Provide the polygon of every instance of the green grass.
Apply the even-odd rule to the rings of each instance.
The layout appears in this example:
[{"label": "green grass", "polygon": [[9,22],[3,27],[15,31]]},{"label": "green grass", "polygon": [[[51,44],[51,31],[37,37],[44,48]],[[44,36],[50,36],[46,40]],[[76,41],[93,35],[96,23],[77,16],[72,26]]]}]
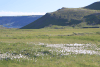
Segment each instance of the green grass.
[{"label": "green grass", "polygon": [[[99,55],[79,54],[72,54],[64,56],[59,53],[57,54],[56,50],[61,50],[57,48],[46,47],[46,44],[70,44],[74,43],[85,44],[89,43],[97,45],[100,49],[100,32],[100,28],[96,28],[78,29],[49,29],[43,28],[45,29],[0,29],[0,54],[6,53],[6,52],[17,55],[21,54],[29,58],[23,59],[24,58],[17,59],[10,60],[12,59],[6,59],[0,60],[0,67],[100,67],[100,59]],[[44,45],[39,45],[38,46],[39,42],[44,43]],[[53,50],[53,52],[51,51],[48,50]],[[39,56],[36,54],[40,54]],[[33,59],[34,57],[34,61]]]},{"label": "green grass", "polygon": [[99,58],[100,60],[99,56],[93,55],[89,56],[91,55],[69,55],[69,56],[55,57],[57,56],[50,58],[49,56],[45,57],[43,57],[43,59],[40,57],[39,57],[35,60],[28,60],[20,59],[20,61],[18,60],[6,60],[0,61],[0,66],[3,67],[1,66],[6,67],[14,67],[12,66],[19,67],[67,67],[65,66],[70,67],[99,67],[100,66],[100,62]]},{"label": "green grass", "polygon": [[[100,28],[95,28],[97,29],[90,28],[92,29],[86,28],[88,29],[24,29],[26,30],[22,29],[23,30],[19,29],[6,29],[0,30],[0,41],[11,42],[25,42],[23,43],[32,42],[36,42],[34,43],[41,42],[46,43],[50,42],[54,43],[58,42],[59,43],[68,43],[67,40],[68,40],[72,40],[68,42],[70,42],[75,40],[76,41],[80,40],[81,41],[83,42],[84,39],[84,43],[86,41],[91,41],[95,42],[95,41],[99,42],[100,40],[99,36],[100,36],[99,32]],[[66,42],[63,41],[65,41],[66,39]],[[76,43],[75,41],[74,43]]]}]

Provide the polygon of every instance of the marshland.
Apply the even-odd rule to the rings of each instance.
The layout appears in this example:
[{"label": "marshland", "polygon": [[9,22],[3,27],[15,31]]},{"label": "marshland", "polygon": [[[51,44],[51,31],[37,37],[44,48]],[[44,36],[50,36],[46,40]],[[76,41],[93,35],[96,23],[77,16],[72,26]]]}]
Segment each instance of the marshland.
[{"label": "marshland", "polygon": [[81,67],[79,66],[86,67],[99,67],[100,65],[100,37],[100,28],[90,28],[72,29],[48,29],[44,28],[42,29],[0,29],[0,67],[35,67],[70,67]]}]

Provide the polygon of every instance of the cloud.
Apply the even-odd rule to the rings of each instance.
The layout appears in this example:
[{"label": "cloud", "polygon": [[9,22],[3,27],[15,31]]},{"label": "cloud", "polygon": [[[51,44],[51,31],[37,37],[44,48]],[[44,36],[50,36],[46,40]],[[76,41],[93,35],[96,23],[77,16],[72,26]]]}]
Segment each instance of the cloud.
[{"label": "cloud", "polygon": [[0,11],[0,16],[16,16],[29,15],[45,15],[45,12],[18,12],[6,11]]}]

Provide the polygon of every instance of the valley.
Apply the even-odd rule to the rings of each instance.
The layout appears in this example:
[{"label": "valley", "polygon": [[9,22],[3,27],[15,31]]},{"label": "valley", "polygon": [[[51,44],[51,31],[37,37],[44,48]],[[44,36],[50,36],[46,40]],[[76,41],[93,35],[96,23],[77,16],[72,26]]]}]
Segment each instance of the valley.
[{"label": "valley", "polygon": [[63,7],[53,12],[48,12],[44,15],[40,15],[22,16],[1,16],[0,19],[0,67],[100,67],[100,6],[100,2],[95,2],[87,6],[78,8],[69,8]]},{"label": "valley", "polygon": [[6,28],[20,28],[36,20],[41,17],[43,16],[41,15],[31,15],[29,16],[1,16],[0,19],[0,25],[1,25]]}]

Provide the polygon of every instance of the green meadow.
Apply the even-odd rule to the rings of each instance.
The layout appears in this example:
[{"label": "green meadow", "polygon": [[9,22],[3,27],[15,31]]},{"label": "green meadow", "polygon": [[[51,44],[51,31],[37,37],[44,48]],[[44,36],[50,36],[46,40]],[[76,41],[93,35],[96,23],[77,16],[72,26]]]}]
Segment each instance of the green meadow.
[{"label": "green meadow", "polygon": [[[100,67],[100,49],[100,28],[94,28],[70,29],[48,29],[44,28],[42,29],[0,29],[0,67]],[[81,44],[86,44],[84,50],[88,50],[96,52],[98,52],[98,54],[87,54],[81,53],[75,54],[74,52],[70,52],[64,51],[62,51],[66,49],[63,49],[68,47],[70,48],[75,46],[67,46],[66,44],[76,44],[74,43]],[[65,44],[63,47],[65,48],[54,46],[53,45],[57,45],[55,44],[59,44],[60,47],[60,44]],[[52,44],[52,46],[54,47],[49,47],[50,44]],[[84,48],[79,46],[78,48],[80,49],[81,47],[82,49]],[[92,46],[87,46],[87,44],[89,44]],[[68,55],[64,55],[67,54],[68,52]]]}]

